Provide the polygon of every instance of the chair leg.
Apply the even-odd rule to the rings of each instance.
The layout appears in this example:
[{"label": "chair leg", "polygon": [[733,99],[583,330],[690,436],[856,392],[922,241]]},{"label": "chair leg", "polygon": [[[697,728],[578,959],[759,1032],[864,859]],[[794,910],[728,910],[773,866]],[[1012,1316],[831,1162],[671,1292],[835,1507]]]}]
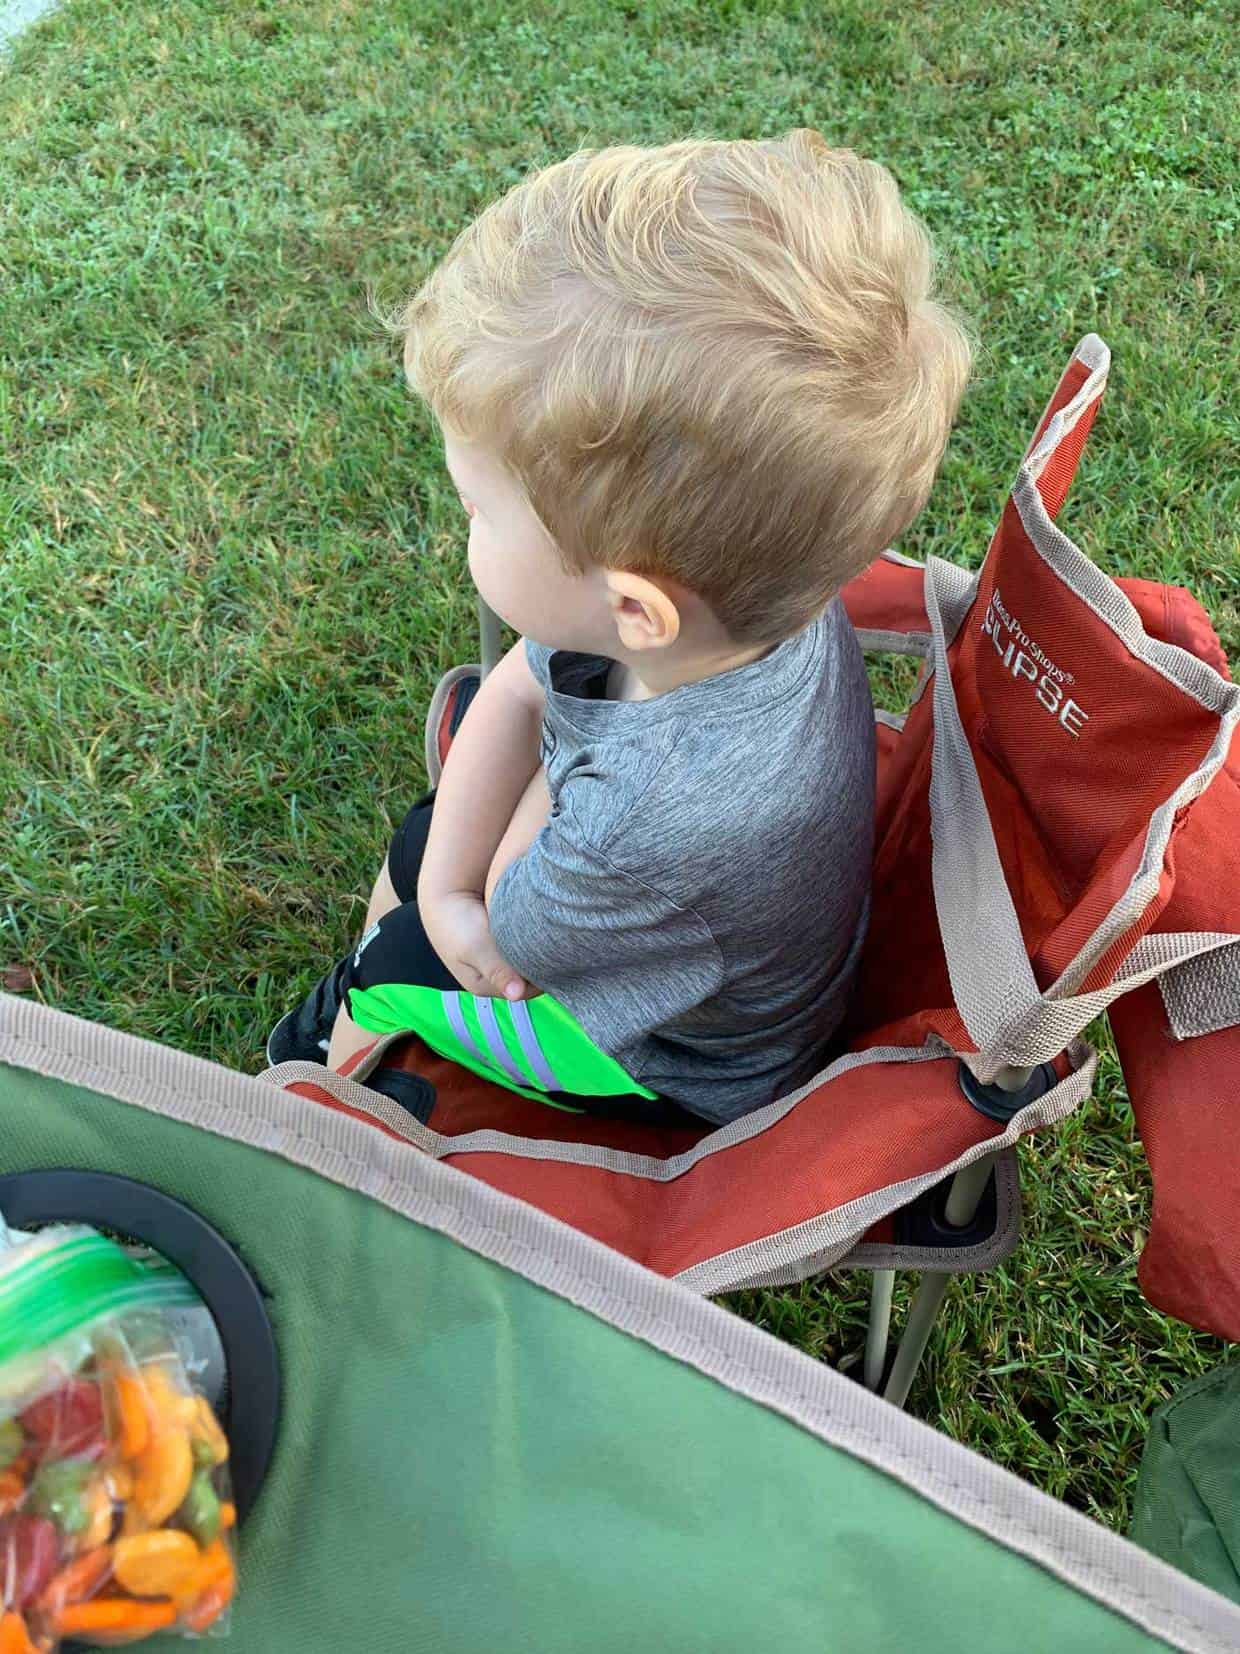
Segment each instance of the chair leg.
[{"label": "chair leg", "polygon": [[895,1273],[894,1269],[878,1269],[873,1272],[870,1305],[870,1313],[864,1361],[864,1383],[869,1390],[877,1391],[881,1383],[887,1352]]},{"label": "chair leg", "polygon": [[478,598],[478,610],[480,634],[480,657],[481,671],[484,678],[500,661],[502,650],[502,635],[500,619],[489,607],[482,598]]},{"label": "chair leg", "polygon": [[[897,1406],[903,1408],[922,1358],[950,1278],[949,1273],[926,1271],[914,1297],[883,1396]],[[945,1221],[951,1227],[964,1227],[973,1219],[997,1157],[988,1155],[958,1173],[953,1180],[946,1203]]]},{"label": "chair leg", "polygon": [[943,1272],[925,1272],[910,1307],[908,1318],[883,1395],[896,1406],[903,1407],[925,1350],[950,1277]]}]

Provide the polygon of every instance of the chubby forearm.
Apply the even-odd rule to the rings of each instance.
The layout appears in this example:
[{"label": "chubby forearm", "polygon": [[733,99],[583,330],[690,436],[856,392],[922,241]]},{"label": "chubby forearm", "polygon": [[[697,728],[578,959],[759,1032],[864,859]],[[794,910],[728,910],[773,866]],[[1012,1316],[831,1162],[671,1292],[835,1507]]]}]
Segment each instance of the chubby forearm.
[{"label": "chubby forearm", "polygon": [[482,894],[498,848],[538,768],[543,695],[526,662],[524,644],[519,642],[483,683],[453,741],[440,781],[418,888],[420,906],[453,892]]}]

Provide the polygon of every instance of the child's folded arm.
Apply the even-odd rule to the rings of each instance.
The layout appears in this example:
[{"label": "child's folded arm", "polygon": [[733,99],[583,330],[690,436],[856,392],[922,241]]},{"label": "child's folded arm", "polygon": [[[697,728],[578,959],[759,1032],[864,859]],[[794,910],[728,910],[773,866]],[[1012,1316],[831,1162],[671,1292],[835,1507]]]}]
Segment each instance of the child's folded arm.
[{"label": "child's folded arm", "polygon": [[483,682],[452,743],[436,795],[435,809],[419,882],[419,902],[442,892],[463,891],[481,894],[495,852],[537,767],[544,696],[528,668],[523,644],[517,644]]},{"label": "child's folded arm", "polygon": [[538,766],[544,695],[529,670],[523,643],[518,643],[482,684],[455,737],[443,770],[417,889],[418,908],[428,936],[444,964],[472,991],[512,995],[515,975],[498,954],[491,940],[482,897],[491,863]]}]

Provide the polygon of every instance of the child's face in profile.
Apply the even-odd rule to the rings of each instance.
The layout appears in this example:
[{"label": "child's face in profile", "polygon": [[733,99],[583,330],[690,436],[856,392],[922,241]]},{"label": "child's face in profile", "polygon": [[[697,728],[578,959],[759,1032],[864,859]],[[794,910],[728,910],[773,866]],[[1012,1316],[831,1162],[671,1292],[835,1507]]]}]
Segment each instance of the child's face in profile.
[{"label": "child's face in profile", "polygon": [[556,547],[514,479],[489,449],[444,432],[446,465],[470,519],[469,569],[479,594],[512,630],[548,647],[604,654],[615,639],[601,570],[592,569],[580,574],[566,570]]}]

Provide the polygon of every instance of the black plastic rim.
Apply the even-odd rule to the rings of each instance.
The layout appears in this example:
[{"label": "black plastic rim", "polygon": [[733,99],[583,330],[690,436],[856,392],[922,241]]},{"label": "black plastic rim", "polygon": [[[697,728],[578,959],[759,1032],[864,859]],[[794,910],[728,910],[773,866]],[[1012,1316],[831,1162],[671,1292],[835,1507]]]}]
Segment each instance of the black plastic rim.
[{"label": "black plastic rim", "polygon": [[896,1245],[919,1248],[956,1249],[978,1246],[992,1239],[998,1224],[998,1200],[996,1171],[992,1168],[972,1217],[963,1226],[951,1226],[946,1219],[947,1202],[955,1177],[954,1173],[920,1194],[913,1202],[896,1212],[894,1222]]},{"label": "black plastic rim", "polygon": [[213,1316],[224,1352],[228,1381],[224,1425],[230,1442],[230,1473],[239,1522],[249,1512],[261,1487],[273,1454],[279,1413],[280,1387],[279,1361],[274,1335],[260,1288],[235,1250],[213,1226],[185,1204],[146,1184],[121,1176],[67,1169],[0,1175],[0,1210],[14,1228],[58,1222],[78,1222],[104,1228],[129,1237],[159,1252],[187,1278]]},{"label": "black plastic rim", "polygon": [[973,1108],[988,1118],[1006,1124],[1022,1109],[1057,1085],[1058,1078],[1052,1064],[1046,1063],[1033,1069],[1024,1087],[1019,1092],[1008,1092],[996,1084],[982,1084],[962,1060],[958,1065],[958,1079],[961,1090]]}]

